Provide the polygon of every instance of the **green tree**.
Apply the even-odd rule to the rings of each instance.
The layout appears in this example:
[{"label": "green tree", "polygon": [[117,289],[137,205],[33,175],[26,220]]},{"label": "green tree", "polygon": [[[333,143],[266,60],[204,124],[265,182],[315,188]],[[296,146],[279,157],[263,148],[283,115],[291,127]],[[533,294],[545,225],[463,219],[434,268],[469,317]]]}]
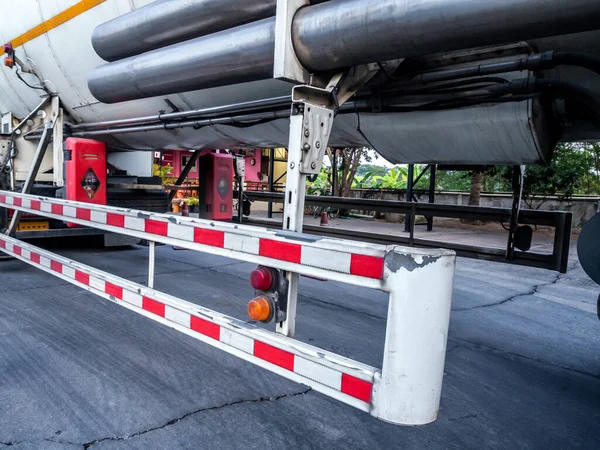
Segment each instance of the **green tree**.
[{"label": "green tree", "polygon": [[362,164],[358,167],[356,175],[364,177],[369,174],[371,177],[378,176],[382,176],[386,175],[389,171],[386,167],[368,163],[366,164]]},{"label": "green tree", "polygon": [[[529,165],[526,169],[523,187],[523,198],[526,204],[531,208],[534,200],[541,200],[538,207],[542,206],[546,199],[551,196],[556,196],[562,199],[567,199],[576,194],[596,194],[600,192],[600,171],[598,165],[600,158],[600,146],[596,144],[559,144],[556,148],[550,165]],[[492,169],[491,173],[495,176],[499,175],[506,180],[508,186],[512,175],[512,166],[502,166]]]},{"label": "green tree", "polygon": [[390,169],[389,173],[383,175],[373,176],[373,185],[378,188],[385,189],[392,189],[396,190],[405,189],[407,185],[407,169],[403,167],[399,166]]},{"label": "green tree", "polygon": [[[332,170],[337,170],[336,196],[343,197],[348,197],[362,159],[370,162],[372,158],[369,148],[344,148],[342,149],[328,149],[327,152]],[[334,167],[333,161],[334,151],[336,156],[336,167]]]}]

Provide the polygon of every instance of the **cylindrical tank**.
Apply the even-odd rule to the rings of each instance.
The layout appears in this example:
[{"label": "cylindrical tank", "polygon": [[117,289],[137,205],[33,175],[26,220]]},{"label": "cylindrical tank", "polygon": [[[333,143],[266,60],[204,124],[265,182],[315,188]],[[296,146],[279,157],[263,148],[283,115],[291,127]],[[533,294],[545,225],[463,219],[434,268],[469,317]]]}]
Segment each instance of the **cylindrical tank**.
[{"label": "cylindrical tank", "polygon": [[[0,42],[13,41],[18,56],[37,70],[48,88],[58,93],[70,120],[86,123],[155,115],[162,111],[171,112],[174,108],[183,111],[290,95],[292,85],[278,80],[265,80],[156,97],[116,104],[102,104],[90,92],[87,83],[88,74],[96,67],[106,64],[92,48],[92,33],[97,26],[149,4],[153,0],[97,0],[84,2],[73,0],[0,0],[1,11],[9,12],[10,20],[5,20],[0,28]],[[285,145],[288,131],[286,118],[275,122],[259,124],[233,130],[218,126],[197,130],[168,130],[119,136],[119,142],[137,148],[197,148],[201,147],[232,148],[236,145],[270,146],[274,144]],[[356,118],[349,115],[336,121],[332,137],[343,145],[368,145],[362,134],[377,133],[377,137],[386,138],[385,131],[411,128],[405,116],[396,119],[388,114],[380,121],[377,115],[360,119],[361,129],[357,130]],[[16,117],[23,118],[40,103],[41,91],[32,89],[19,80],[14,71],[0,65],[0,114],[11,113]],[[529,42],[534,51],[583,51],[600,55],[600,32],[595,31]],[[322,49],[309,58],[318,64],[342,42],[334,40],[323,44]],[[391,161],[397,150],[391,147],[404,140],[403,135],[387,136],[391,150],[382,148]],[[577,79],[581,71],[571,72],[567,69],[559,74],[562,79]],[[23,78],[30,84],[37,84],[37,79],[24,73]],[[443,142],[426,142],[431,148],[444,147]],[[371,131],[366,127],[372,121],[376,121],[376,131]],[[240,36],[239,46],[247,45],[245,37]],[[574,6],[573,2],[558,2],[568,8]],[[565,31],[558,26],[553,33],[559,35]],[[364,0],[370,5],[378,4],[378,0]],[[586,87],[600,90],[596,83]],[[345,39],[352,35],[340,30]],[[597,0],[588,0],[590,4],[597,5]],[[331,61],[339,56],[331,54]],[[249,74],[257,69],[249,67]],[[582,82],[586,83],[587,77],[581,77]],[[451,20],[454,14],[444,16]],[[396,161],[404,162],[399,155]],[[158,77],[155,83],[163,83]],[[302,56],[308,63],[309,57]],[[411,4],[412,0],[401,3]],[[415,0],[415,4],[425,3]],[[584,0],[576,0],[577,5]]]},{"label": "cylindrical tank", "polygon": [[121,16],[97,27],[92,34],[92,43],[97,54],[107,61],[113,61],[142,53],[176,43],[213,33],[247,23],[274,16],[276,11],[276,0],[158,0],[144,7]]},{"label": "cylindrical tank", "polygon": [[[600,7],[589,0],[570,0],[568,4],[560,0],[504,0],[500,2],[482,2],[478,0],[432,0],[413,2],[402,0],[381,0],[369,2],[362,0],[332,0],[323,4],[302,8],[294,17],[292,39],[299,61],[312,72],[339,70],[356,65],[458,50],[486,45],[493,45],[599,28]],[[255,80],[270,77],[274,59],[275,37],[275,20],[271,18],[226,30],[98,67],[90,75],[89,86],[96,98],[104,102],[111,103]]]}]

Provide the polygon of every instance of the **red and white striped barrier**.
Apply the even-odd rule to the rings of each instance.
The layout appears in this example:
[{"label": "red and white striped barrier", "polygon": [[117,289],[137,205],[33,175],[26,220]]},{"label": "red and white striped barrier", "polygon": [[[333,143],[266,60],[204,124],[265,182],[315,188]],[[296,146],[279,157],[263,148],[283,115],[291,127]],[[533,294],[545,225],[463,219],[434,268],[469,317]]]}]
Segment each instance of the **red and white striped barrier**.
[{"label": "red and white striped barrier", "polygon": [[0,206],[40,215],[98,229],[219,255],[299,273],[379,289],[383,286],[384,259],[388,249],[384,246],[315,236],[241,225],[111,207],[4,191],[0,191]]},{"label": "red and white striped barrier", "polygon": [[382,290],[390,294],[382,366],[379,370],[287,337],[258,328],[236,319],[63,258],[0,234],[0,250],[107,299],[292,380],[308,385],[323,393],[369,413],[375,417],[394,424],[417,425],[429,423],[437,418],[441,393],[456,256],[452,251],[383,246],[231,224],[82,203],[0,191],[0,206],[108,231],[259,264],[290,272]]},{"label": "red and white striped barrier", "polygon": [[0,250],[33,266],[145,316],[183,332],[208,344],[226,351],[292,380],[309,386],[352,406],[368,412],[370,408],[374,380],[379,373],[377,369],[346,358],[257,327],[234,318],[163,293],[70,260],[4,235],[0,235]]}]

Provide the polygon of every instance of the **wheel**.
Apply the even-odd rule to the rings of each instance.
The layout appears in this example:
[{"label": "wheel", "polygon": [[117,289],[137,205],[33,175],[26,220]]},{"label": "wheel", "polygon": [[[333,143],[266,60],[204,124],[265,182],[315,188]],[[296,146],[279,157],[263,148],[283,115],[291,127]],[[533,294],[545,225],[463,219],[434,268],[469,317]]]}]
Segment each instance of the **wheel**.
[{"label": "wheel", "polygon": [[599,284],[600,284],[600,213],[598,213],[584,225],[578,239],[577,248],[579,260],[583,269],[592,280]]}]

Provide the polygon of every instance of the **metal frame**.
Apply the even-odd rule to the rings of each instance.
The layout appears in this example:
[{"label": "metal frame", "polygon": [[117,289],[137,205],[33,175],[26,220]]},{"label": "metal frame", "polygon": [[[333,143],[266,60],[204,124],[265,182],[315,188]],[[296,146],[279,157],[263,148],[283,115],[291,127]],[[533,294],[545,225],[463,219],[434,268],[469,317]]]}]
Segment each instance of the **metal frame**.
[{"label": "metal frame", "polygon": [[[301,232],[303,228],[305,189],[307,175],[318,174],[321,168],[333,123],[335,108],[335,102],[330,91],[309,86],[295,86],[292,91],[292,107],[290,119],[290,127],[288,153],[288,166],[284,199],[283,229],[288,231]],[[288,294],[285,311],[285,320],[277,324],[277,332],[293,338],[295,331],[295,325],[299,277],[298,273],[288,272],[286,276],[288,283]]]},{"label": "metal frame", "polygon": [[[430,164],[425,166],[415,180],[414,175],[415,164],[408,164],[408,176],[407,183],[406,202],[418,202],[418,200],[414,194],[414,187],[427,172],[430,171],[430,178],[428,196],[429,194],[428,202],[431,204],[435,202],[435,188],[437,168],[436,164]],[[414,229],[414,223],[412,223],[414,216],[408,213],[405,217],[405,232],[410,232],[411,229]],[[427,224],[427,231],[433,231],[433,216],[426,216]],[[417,190],[418,193],[421,190]]]},{"label": "metal frame", "polygon": [[[430,423],[437,417],[441,392],[455,265],[455,253],[447,250],[422,250],[391,246],[382,246],[233,224],[125,209],[3,191],[0,195],[0,205],[10,208],[139,238],[269,266],[297,275],[302,274],[381,290],[390,294],[383,364],[379,370],[233,318],[97,270],[32,246],[5,235],[0,235],[0,250],[23,261],[125,307],[292,380],[309,385],[316,390],[369,413],[375,417],[394,424],[415,425]],[[149,284],[153,283],[153,255],[151,246]]]},{"label": "metal frame", "polygon": [[[518,223],[523,224],[554,227],[555,231],[552,254],[545,254],[530,252],[515,251],[512,259],[507,259],[506,250],[466,245],[423,239],[415,239],[414,234],[414,224],[409,232],[409,236],[388,236],[322,227],[305,227],[305,232],[337,237],[341,236],[366,242],[374,242],[388,245],[394,243],[429,248],[443,247],[456,251],[459,256],[544,268],[565,273],[567,269],[572,220],[572,213],[568,212],[529,210],[520,210]],[[350,209],[407,214],[413,217],[418,216],[442,217],[460,219],[489,221],[507,224],[511,219],[512,210],[508,208],[479,207],[407,202],[384,200],[360,199],[323,196],[306,196],[305,205],[336,209]],[[252,201],[266,201],[279,202],[283,200],[282,194],[250,191],[247,195]],[[273,226],[273,222],[254,220],[246,222],[266,226]]]}]

